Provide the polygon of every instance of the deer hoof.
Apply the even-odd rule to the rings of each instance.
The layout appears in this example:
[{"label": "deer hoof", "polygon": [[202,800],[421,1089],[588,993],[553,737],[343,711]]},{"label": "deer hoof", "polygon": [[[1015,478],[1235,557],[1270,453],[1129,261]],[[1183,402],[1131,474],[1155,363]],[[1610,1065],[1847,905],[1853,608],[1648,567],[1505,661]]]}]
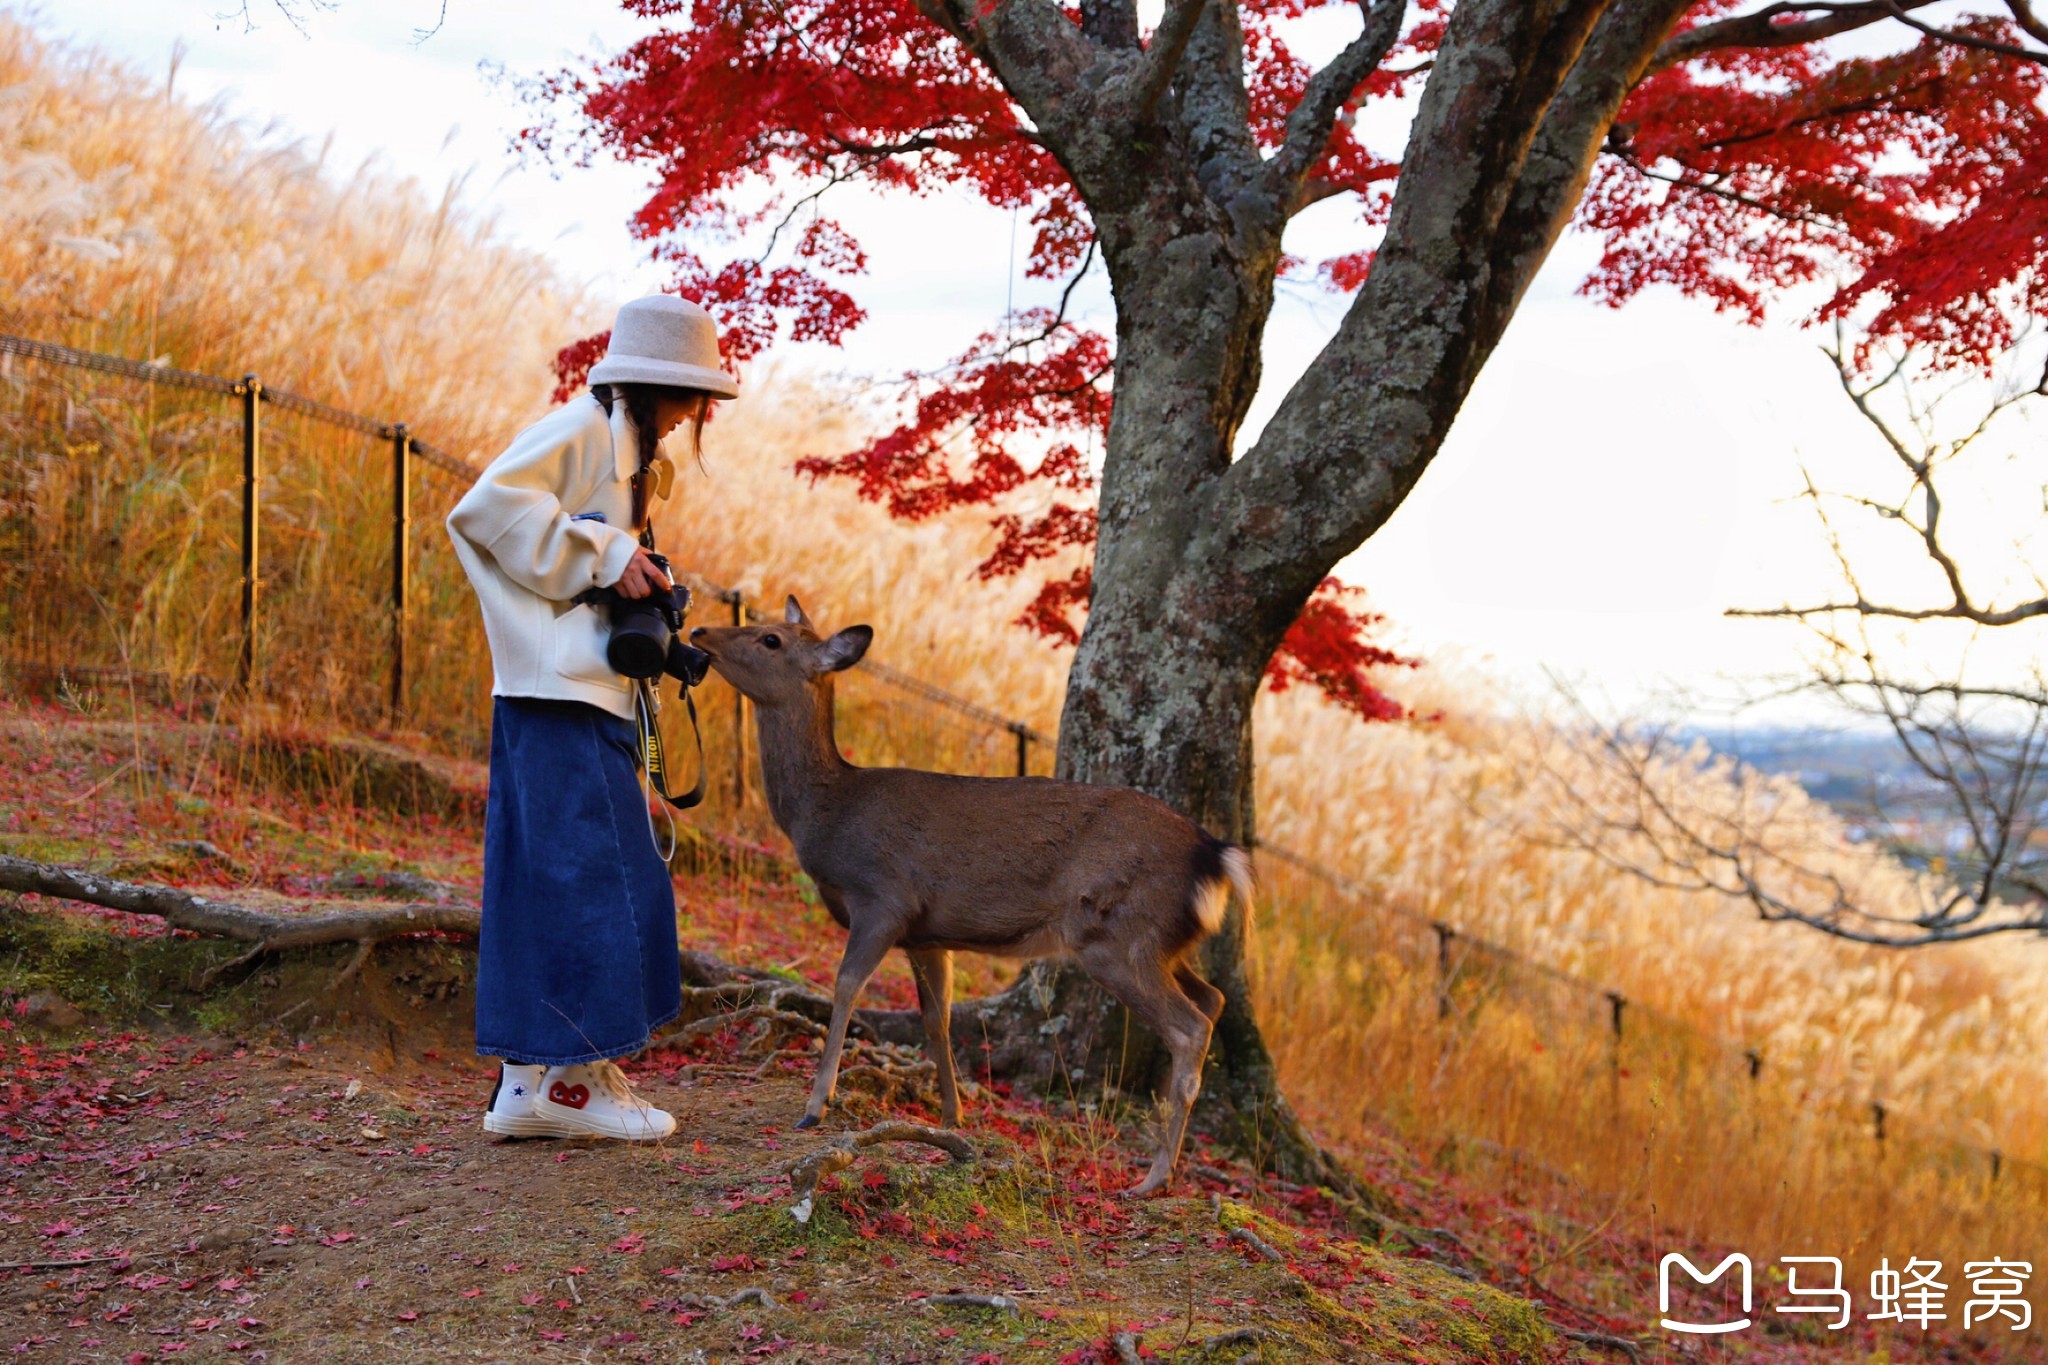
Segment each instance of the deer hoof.
[{"label": "deer hoof", "polygon": [[807,1114],[793,1126],[798,1130],[806,1130],[816,1127],[820,1121],[818,1117]]},{"label": "deer hoof", "polygon": [[1148,1173],[1148,1176],[1137,1185],[1123,1192],[1120,1197],[1127,1200],[1133,1200],[1146,1197],[1161,1189],[1168,1183],[1169,1176]]}]

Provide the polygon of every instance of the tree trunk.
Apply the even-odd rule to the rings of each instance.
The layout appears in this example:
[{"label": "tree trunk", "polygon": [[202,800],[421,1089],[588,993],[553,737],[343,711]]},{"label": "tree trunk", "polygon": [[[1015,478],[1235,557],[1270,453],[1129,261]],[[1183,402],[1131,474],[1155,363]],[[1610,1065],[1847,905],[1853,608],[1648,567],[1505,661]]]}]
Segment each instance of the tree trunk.
[{"label": "tree trunk", "polygon": [[[1133,786],[1162,798],[1220,836],[1253,841],[1251,711],[1265,663],[1323,575],[1382,525],[1428,465],[1536,269],[1569,218],[1613,114],[1686,5],[1686,0],[1467,0],[1455,7],[1418,108],[1374,267],[1339,329],[1240,461],[1232,451],[1253,392],[1285,221],[1305,187],[1275,168],[1309,168],[1347,89],[1288,134],[1293,156],[1269,156],[1252,140],[1235,6],[1200,6],[1168,98],[1157,108],[1127,100],[1155,53],[1104,60],[1052,6],[1010,5],[968,13],[951,0],[921,0],[1004,80],[1087,201],[1115,292],[1118,322],[1113,416],[1103,476],[1089,621],[1070,674],[1057,769],[1066,778]],[[975,1015],[991,1069],[1052,1092],[1119,1079],[1134,1090],[1155,1079],[1158,1052],[1085,980],[1045,965]],[[1243,917],[1234,909],[1204,954],[1204,973],[1226,993],[1197,1120],[1292,1178],[1347,1186],[1286,1110],[1249,996]]]},{"label": "tree trunk", "polygon": [[[1244,259],[1245,239],[1194,184],[1178,185],[1165,166],[1130,214],[1104,215],[1097,225],[1118,298],[1117,372],[1088,623],[1072,668],[1059,738],[1058,774],[1066,779],[1134,787],[1161,798],[1219,837],[1250,845],[1254,831],[1252,709],[1266,663],[1320,573],[1295,594],[1234,570],[1231,541],[1244,529],[1219,525],[1215,513],[1239,425],[1258,383],[1260,338],[1271,304],[1272,261]],[[1080,972],[1042,962],[977,1019],[990,1069],[1041,1092],[1092,1095],[1103,1083],[1146,1095],[1164,1071],[1164,1050]],[[1197,1124],[1292,1179],[1350,1186],[1303,1134],[1280,1097],[1274,1067],[1259,1028],[1246,975],[1244,907],[1232,906],[1221,933],[1205,946],[1201,968],[1227,1000],[1209,1054]]]}]

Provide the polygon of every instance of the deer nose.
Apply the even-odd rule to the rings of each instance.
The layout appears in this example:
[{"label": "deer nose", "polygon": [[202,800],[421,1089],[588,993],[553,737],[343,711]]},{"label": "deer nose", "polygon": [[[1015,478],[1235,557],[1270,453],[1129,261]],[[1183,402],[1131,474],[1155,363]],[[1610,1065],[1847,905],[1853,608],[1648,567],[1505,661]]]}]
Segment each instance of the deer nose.
[{"label": "deer nose", "polygon": [[697,626],[691,630],[688,638],[694,644],[700,642],[707,632],[707,627],[701,626]]}]

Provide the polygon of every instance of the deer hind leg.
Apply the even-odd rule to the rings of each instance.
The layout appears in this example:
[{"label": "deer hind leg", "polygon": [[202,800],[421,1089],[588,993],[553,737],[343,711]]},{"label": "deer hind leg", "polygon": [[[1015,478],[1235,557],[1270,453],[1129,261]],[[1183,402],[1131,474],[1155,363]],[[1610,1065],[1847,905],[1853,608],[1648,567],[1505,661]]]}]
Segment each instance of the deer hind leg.
[{"label": "deer hind leg", "polygon": [[1189,964],[1183,961],[1174,968],[1174,981],[1179,988],[1209,1020],[1212,1026],[1219,1020],[1224,1007],[1225,999],[1223,992],[1197,974]]},{"label": "deer hind leg", "polygon": [[910,960],[922,1015],[927,1051],[935,1066],[941,1103],[942,1127],[949,1128],[959,1127],[960,1112],[950,1031],[950,1014],[952,999],[952,953],[945,949],[905,950]]},{"label": "deer hind leg", "polygon": [[1084,952],[1079,963],[1097,983],[1105,988],[1166,1043],[1171,1059],[1171,1068],[1163,1099],[1166,1117],[1152,1165],[1141,1182],[1126,1193],[1126,1197],[1141,1197],[1164,1187],[1171,1178],[1183,1142],[1191,1108],[1200,1091],[1202,1065],[1213,1029],[1206,1009],[1182,991],[1171,969],[1162,963],[1133,964],[1119,952],[1095,962]]},{"label": "deer hind leg", "polygon": [[853,1006],[860,992],[893,945],[893,934],[871,932],[864,934],[857,927],[850,937],[836,977],[832,1015],[813,1088],[804,1117],[794,1126],[799,1129],[811,1128],[819,1123],[835,1092],[841,1054]]}]

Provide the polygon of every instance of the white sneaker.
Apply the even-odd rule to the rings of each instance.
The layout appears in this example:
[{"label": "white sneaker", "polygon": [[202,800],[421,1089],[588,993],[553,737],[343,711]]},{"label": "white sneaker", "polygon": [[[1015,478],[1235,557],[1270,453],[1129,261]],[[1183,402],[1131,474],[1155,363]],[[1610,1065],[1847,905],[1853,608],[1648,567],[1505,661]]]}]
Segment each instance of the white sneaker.
[{"label": "white sneaker", "polygon": [[515,1064],[503,1063],[484,1118],[485,1131],[494,1135],[516,1137],[560,1137],[581,1135],[581,1129],[558,1123],[536,1112],[536,1105],[546,1066]]},{"label": "white sneaker", "polygon": [[548,1068],[538,1090],[532,1117],[545,1121],[555,1131],[633,1141],[658,1141],[675,1132],[676,1119],[635,1096],[625,1073],[612,1061]]}]

